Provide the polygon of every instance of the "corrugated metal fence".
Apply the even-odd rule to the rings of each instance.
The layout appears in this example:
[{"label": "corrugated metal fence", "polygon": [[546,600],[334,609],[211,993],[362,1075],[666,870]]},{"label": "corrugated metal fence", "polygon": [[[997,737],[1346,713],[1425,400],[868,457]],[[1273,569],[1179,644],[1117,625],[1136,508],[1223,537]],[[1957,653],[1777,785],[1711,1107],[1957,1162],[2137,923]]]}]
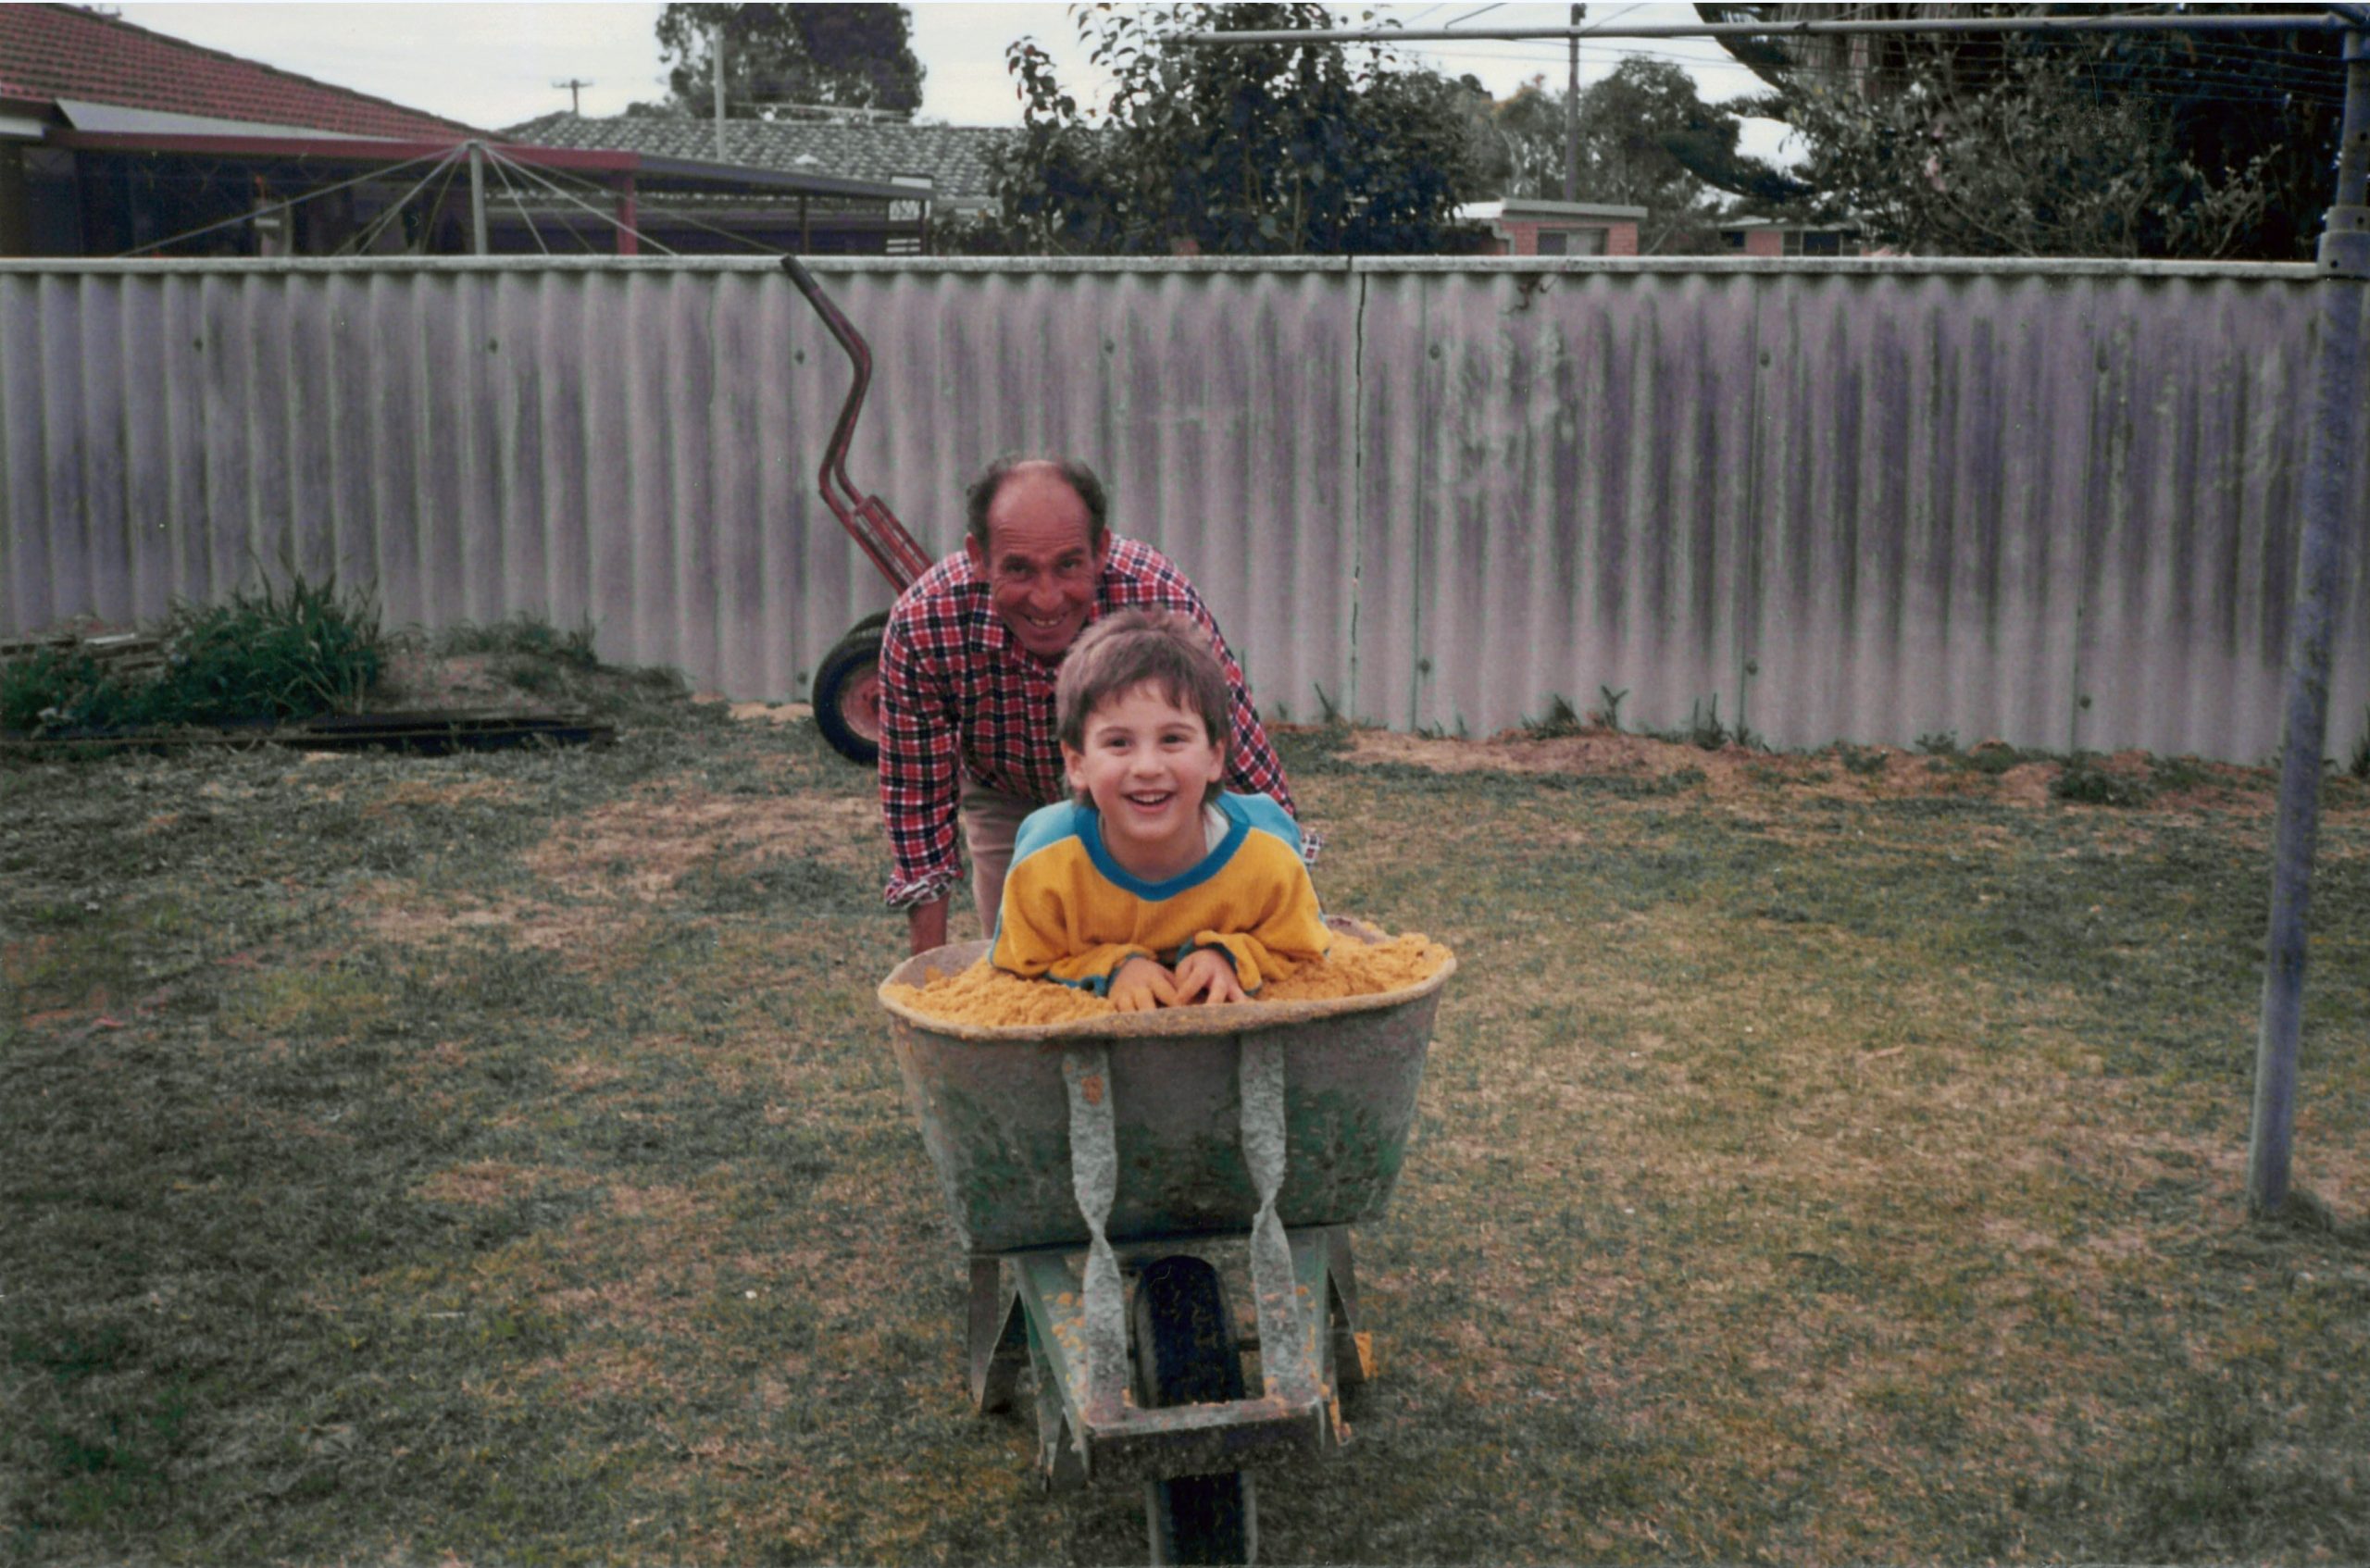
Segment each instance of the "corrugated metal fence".
[{"label": "corrugated metal fence", "polygon": [[[2054,748],[2125,746],[2252,760],[2273,750],[2293,560],[2314,287],[2310,268],[1913,262],[816,263],[874,350],[877,376],[849,466],[935,553],[956,547],[962,482],[998,450],[1058,447],[1088,457],[1110,481],[1117,526],[1175,554],[1212,601],[1269,709],[1478,734],[1626,689],[1625,720],[1670,728],[1702,704],[1786,746],[1952,731]],[[813,493],[814,468],[848,380],[845,361],[784,278],[766,262],[0,263],[0,631],[18,633],[80,611],[124,620],[229,590],[284,555],[376,586],[391,620],[433,627],[523,612],[594,627],[605,657],[680,665],[696,683],[745,697],[792,697],[842,629],[889,594]],[[2339,635],[2331,746],[2351,745],[2370,695],[2370,579],[2357,544]]]}]

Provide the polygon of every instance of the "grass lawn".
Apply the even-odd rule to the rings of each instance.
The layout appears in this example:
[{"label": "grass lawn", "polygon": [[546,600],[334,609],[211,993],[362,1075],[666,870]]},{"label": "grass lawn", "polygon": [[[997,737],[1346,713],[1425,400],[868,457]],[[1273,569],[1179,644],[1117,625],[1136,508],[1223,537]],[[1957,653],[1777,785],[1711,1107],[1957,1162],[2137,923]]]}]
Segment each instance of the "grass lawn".
[{"label": "grass lawn", "polygon": [[[1352,1401],[1353,1446],[1262,1481],[1262,1544],[1269,1562],[2365,1560],[2370,1548],[2370,789],[2331,780],[2316,884],[2296,1174],[2320,1201],[2277,1225],[2245,1219],[2243,1171],[2273,806],[2263,773],[2116,758],[2077,802],[2050,792],[2058,764],[1989,752],[1765,756],[1592,735],[1460,745],[1331,729],[1281,737],[1304,810],[1328,836],[1318,885],[1330,909],[1442,939],[1458,952],[1396,1207],[1357,1238],[1382,1376]],[[960,1376],[961,1276],[871,990],[902,952],[868,778],[828,753],[808,724],[745,721],[643,690],[613,748],[433,760],[225,753],[0,767],[0,1553],[23,1562],[1122,1562],[1142,1551],[1137,1495],[1040,1496],[1021,1419],[971,1417]]]}]

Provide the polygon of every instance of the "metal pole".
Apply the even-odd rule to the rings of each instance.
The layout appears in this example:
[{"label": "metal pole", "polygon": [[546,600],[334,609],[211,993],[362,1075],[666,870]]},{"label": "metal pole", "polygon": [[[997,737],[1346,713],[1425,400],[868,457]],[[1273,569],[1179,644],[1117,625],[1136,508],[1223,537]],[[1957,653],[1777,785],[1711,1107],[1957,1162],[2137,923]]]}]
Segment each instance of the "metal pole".
[{"label": "metal pole", "polygon": [[[1569,39],[1568,53],[1567,120],[1563,198],[1567,204],[1578,201],[1579,133],[1580,120],[1579,90],[1579,35],[1576,31]],[[1576,30],[1581,22],[1587,10],[1584,3],[1570,6],[1570,21]]]},{"label": "metal pole", "polygon": [[621,256],[639,255],[639,243],[636,181],[630,173],[622,177],[618,187],[615,254]]},{"label": "metal pole", "polygon": [[2259,1216],[2276,1213],[2289,1199],[2309,901],[2326,724],[2333,621],[2346,566],[2348,525],[2354,509],[2346,483],[2353,456],[2347,444],[2359,410],[2360,326],[2370,268],[2370,206],[2365,206],[2365,172],[2370,170],[2370,31],[2357,30],[2345,38],[2346,84],[2336,198],[2318,245],[2318,345],[2302,492],[2303,512],[2298,583],[2285,681],[2281,778],[2249,1159],[2249,1208]]},{"label": "metal pole", "polygon": [[489,254],[484,178],[484,151],[482,143],[474,140],[469,143],[469,170],[473,255],[481,256]]}]

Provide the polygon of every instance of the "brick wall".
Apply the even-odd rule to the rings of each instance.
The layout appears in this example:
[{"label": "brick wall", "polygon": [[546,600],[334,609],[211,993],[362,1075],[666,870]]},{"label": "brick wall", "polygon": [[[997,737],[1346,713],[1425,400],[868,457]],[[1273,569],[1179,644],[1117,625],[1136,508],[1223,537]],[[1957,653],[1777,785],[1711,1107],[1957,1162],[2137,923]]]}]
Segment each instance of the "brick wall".
[{"label": "brick wall", "polygon": [[1636,223],[1622,221],[1601,224],[1575,224],[1567,221],[1502,218],[1492,225],[1502,239],[1495,254],[1531,257],[1541,254],[1538,240],[1542,229],[1578,235],[1603,234],[1601,250],[1576,243],[1568,254],[1581,255],[1593,254],[1634,256],[1640,253]]}]

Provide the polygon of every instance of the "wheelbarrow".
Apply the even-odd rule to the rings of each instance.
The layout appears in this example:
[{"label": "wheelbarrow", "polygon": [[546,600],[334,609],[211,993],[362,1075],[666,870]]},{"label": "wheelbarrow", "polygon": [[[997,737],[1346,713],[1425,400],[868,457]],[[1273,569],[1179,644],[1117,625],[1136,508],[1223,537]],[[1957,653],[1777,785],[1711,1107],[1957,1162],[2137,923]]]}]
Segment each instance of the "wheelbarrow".
[{"label": "wheelbarrow", "polygon": [[[1050,1489],[1109,1483],[1144,1486],[1153,1562],[1250,1562],[1256,1548],[1254,1470],[1288,1455],[1328,1451],[1348,1438],[1340,1395],[1375,1374],[1370,1337],[1361,1325],[1349,1227],[1383,1213],[1405,1153],[1438,998],[1454,962],[1416,984],[1386,993],[1332,1000],[1188,1007],[1038,1027],[967,1027],[915,1012],[887,990],[971,965],[985,942],[941,946],[901,964],[882,985],[895,1057],[955,1236],[967,1255],[967,1363],[971,1400],[981,1414],[1009,1407],[1024,1365],[1033,1370],[1039,1475]],[[1246,1250],[1253,1322],[1237,1324],[1218,1262]],[[1379,934],[1352,920],[1331,920],[1339,940],[1374,940]],[[1249,1390],[1242,1356],[1256,1351],[1260,1388]]]},{"label": "wheelbarrow", "polygon": [[[783,255],[781,266],[850,357],[854,374],[851,386],[828,443],[818,475],[818,490],[827,505],[898,594],[932,566],[931,559],[879,497],[859,492],[845,473],[845,457],[870,379],[870,355],[864,341],[795,255]],[[864,616],[832,646],[815,668],[809,696],[818,728],[834,750],[865,766],[876,764],[880,735],[879,663],[886,611]]]}]

